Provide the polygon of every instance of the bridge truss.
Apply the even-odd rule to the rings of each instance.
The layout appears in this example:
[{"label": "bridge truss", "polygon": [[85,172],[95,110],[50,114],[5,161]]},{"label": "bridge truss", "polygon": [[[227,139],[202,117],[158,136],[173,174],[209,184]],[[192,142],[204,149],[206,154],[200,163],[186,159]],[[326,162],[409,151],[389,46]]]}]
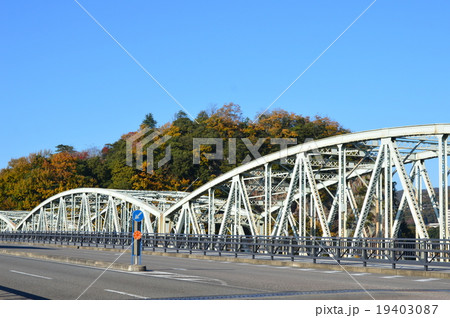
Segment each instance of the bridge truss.
[{"label": "bridge truss", "polygon": [[385,129],[342,135],[304,143],[263,157],[258,158],[220,176],[190,193],[184,192],[131,191],[83,188],[66,191],[46,200],[16,223],[5,213],[0,213],[0,230],[43,231],[79,231],[90,232],[113,231],[119,232],[131,230],[131,211],[141,209],[145,213],[144,232],[157,233],[273,236],[376,237],[395,238],[399,235],[400,223],[405,213],[413,221],[417,238],[429,238],[428,222],[438,225],[440,239],[450,239],[449,227],[450,223],[448,189],[449,170],[448,166],[450,123]]}]

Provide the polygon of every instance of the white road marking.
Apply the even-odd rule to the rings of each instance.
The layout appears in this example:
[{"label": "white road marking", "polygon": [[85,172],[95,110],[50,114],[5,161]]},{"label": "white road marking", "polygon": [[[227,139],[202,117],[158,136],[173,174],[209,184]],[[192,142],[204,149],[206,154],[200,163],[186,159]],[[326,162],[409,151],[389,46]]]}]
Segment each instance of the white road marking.
[{"label": "white road marking", "polygon": [[151,271],[153,272],[145,273],[145,275],[151,276],[166,275],[174,275],[173,273],[165,272],[155,271]]},{"label": "white road marking", "polygon": [[317,272],[331,274],[335,273],[339,273],[342,271],[319,271]]},{"label": "white road marking", "polygon": [[396,276],[385,276],[380,278],[388,279],[397,278],[401,278],[405,276],[394,275]]},{"label": "white road marking", "polygon": [[53,278],[37,275],[28,273],[12,270],[9,271],[11,272],[24,275],[40,278],[49,280]]},{"label": "white road marking", "polygon": [[224,261],[219,263],[228,264],[232,262],[228,262]]},{"label": "white road marking", "polygon": [[195,276],[181,275],[177,275],[173,277],[174,279],[185,280],[183,279],[192,280],[212,280],[206,277]]},{"label": "white road marking", "polygon": [[182,268],[172,268],[172,270],[185,271],[188,269]]},{"label": "white road marking", "polygon": [[128,296],[140,299],[147,299],[147,297],[137,295],[124,292],[113,290],[107,289],[103,289],[108,292],[115,293]]},{"label": "white road marking", "polygon": [[316,271],[314,269],[310,268],[297,268],[297,270],[304,271]]},{"label": "white road marking", "polygon": [[151,277],[169,279],[179,280],[186,281],[198,282],[202,283],[202,282],[206,283],[217,282],[221,285],[225,286],[228,284],[227,283],[221,280],[212,278],[197,276],[180,274],[176,273],[164,272],[159,271],[155,271],[153,272],[149,272],[143,273],[137,272],[133,273],[137,275],[142,275]]},{"label": "white road marking", "polygon": [[427,279],[421,279],[415,280],[413,281],[420,282],[426,282],[440,280],[436,278],[429,278]]},{"label": "white road marking", "polygon": [[353,274],[350,275],[354,276],[361,276],[370,275],[370,273],[357,273]]}]

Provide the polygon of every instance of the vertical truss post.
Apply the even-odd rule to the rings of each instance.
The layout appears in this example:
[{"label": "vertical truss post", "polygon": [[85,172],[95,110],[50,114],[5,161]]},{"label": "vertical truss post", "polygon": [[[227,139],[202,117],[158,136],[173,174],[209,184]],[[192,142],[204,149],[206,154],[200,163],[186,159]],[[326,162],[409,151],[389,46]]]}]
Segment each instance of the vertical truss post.
[{"label": "vertical truss post", "polygon": [[100,202],[98,196],[99,196],[97,192],[95,195],[95,211],[96,215],[95,220],[95,231],[99,232],[101,228],[100,223],[101,223],[100,214]]},{"label": "vertical truss post", "polygon": [[415,173],[416,189],[416,199],[418,203],[419,209],[421,213],[423,212],[422,187],[422,182],[421,171],[418,164],[414,166],[416,171]]},{"label": "vertical truss post", "polygon": [[439,219],[440,239],[449,239],[448,212],[448,202],[449,204],[448,189],[448,144],[447,146],[448,135],[443,135],[439,137],[439,149],[438,153],[439,159]]},{"label": "vertical truss post", "polygon": [[76,228],[75,219],[75,201],[74,194],[72,194],[71,197],[70,214],[70,225],[71,229],[72,229]]},{"label": "vertical truss post", "polygon": [[215,233],[215,222],[214,215],[215,213],[214,208],[215,210],[214,203],[214,189],[210,189],[212,188],[208,189],[208,197],[209,199],[208,204],[209,202],[208,211],[208,234],[210,235],[214,235]]},{"label": "vertical truss post", "polygon": [[190,207],[189,209],[190,205],[189,202],[188,202],[183,205],[184,215],[184,232],[185,234],[189,234],[190,232]]},{"label": "vertical truss post", "polygon": [[307,203],[306,186],[306,179],[305,181],[306,176],[304,175],[305,192],[303,198],[303,228],[302,232],[303,236],[307,237],[307,213]]},{"label": "vertical truss post", "polygon": [[306,212],[304,204],[305,202],[305,197],[306,193],[304,176],[303,165],[300,161],[299,163],[298,182],[298,215],[298,236],[303,237],[301,236],[305,236],[303,222],[304,224],[304,215]]},{"label": "vertical truss post", "polygon": [[313,199],[313,195],[311,194],[309,199],[310,207],[310,218],[311,222],[310,227],[310,233],[312,237],[316,236],[316,208]]},{"label": "vertical truss post", "polygon": [[384,199],[385,197],[384,206],[384,238],[388,238],[392,237],[391,229],[393,220],[393,191],[392,168],[392,164],[390,151],[389,147],[385,147],[385,175],[384,179],[385,191]]},{"label": "vertical truss post", "polygon": [[347,208],[346,185],[346,163],[345,148],[341,143],[338,146],[338,196],[339,203],[338,224],[338,237],[346,237],[347,235],[346,225],[347,217]]},{"label": "vertical truss post", "polygon": [[[377,227],[378,227],[378,231],[377,235],[378,237],[382,237],[382,236],[383,219],[384,215],[383,214],[384,210],[383,205],[383,175],[381,172],[380,174],[377,185],[376,201],[377,203],[378,222]],[[386,156],[385,159],[386,161]]]},{"label": "vertical truss post", "polygon": [[272,169],[270,164],[266,163],[264,166],[264,210],[265,214],[264,221],[264,234],[262,235],[268,236],[271,231],[270,225],[271,223],[271,218],[270,214],[271,206],[271,191],[272,187],[271,182],[271,175]]},{"label": "vertical truss post", "polygon": [[238,226],[240,226],[240,219],[239,206],[240,202],[239,189],[239,176],[238,178],[234,177],[233,182],[235,183],[234,192],[234,202],[233,206],[234,214],[233,233],[232,234],[234,235],[238,235]]}]

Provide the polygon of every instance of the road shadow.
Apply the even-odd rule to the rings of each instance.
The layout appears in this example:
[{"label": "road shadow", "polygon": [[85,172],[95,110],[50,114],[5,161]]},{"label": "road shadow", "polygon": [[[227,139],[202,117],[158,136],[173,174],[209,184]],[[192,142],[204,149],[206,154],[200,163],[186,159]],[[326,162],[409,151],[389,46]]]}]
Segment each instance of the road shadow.
[{"label": "road shadow", "polygon": [[54,248],[42,247],[31,246],[27,246],[9,245],[0,245],[0,249],[23,249],[40,250],[54,250]]},{"label": "road shadow", "polygon": [[48,298],[46,298],[36,295],[25,292],[11,288],[3,286],[0,285],[0,291],[4,291],[5,292],[23,297],[27,299],[36,300],[48,300]]}]

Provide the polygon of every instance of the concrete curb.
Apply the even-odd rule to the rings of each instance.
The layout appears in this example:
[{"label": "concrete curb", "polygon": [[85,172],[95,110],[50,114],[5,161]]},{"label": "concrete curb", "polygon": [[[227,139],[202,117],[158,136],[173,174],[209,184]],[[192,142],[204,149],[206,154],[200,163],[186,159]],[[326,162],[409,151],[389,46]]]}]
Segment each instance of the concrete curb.
[{"label": "concrete curb", "polygon": [[[393,269],[378,267],[368,267],[348,265],[326,264],[319,264],[300,262],[238,258],[222,256],[213,256],[193,254],[188,254],[164,252],[156,252],[143,250],[142,255],[149,255],[209,260],[265,265],[293,267],[298,268],[307,268],[329,270],[343,271],[361,273],[372,273],[389,275],[412,276],[431,278],[450,279],[450,272],[427,271],[399,269]],[[101,267],[108,267],[111,263],[105,262],[78,258],[37,254],[35,253],[0,250],[0,254],[5,254],[35,258],[46,259],[51,259],[69,263],[80,262],[74,264],[80,264]],[[51,247],[58,247],[115,252],[125,252],[129,253],[130,249],[118,249],[82,246],[59,245],[39,243],[26,243],[27,245]],[[130,265],[114,263],[110,268],[128,271],[145,271],[146,267],[138,264],[133,266],[142,266],[137,270],[133,270],[129,269]],[[3,243],[18,245],[24,245],[20,243],[1,241]],[[31,256],[23,255],[26,254]]]}]

